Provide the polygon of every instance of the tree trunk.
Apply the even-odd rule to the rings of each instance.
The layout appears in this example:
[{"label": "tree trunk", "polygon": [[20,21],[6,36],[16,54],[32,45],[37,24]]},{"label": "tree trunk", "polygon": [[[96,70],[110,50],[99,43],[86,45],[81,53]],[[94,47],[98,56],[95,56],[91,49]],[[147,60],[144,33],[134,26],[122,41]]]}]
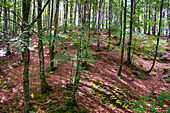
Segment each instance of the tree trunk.
[{"label": "tree trunk", "polygon": [[73,20],[72,16],[73,6],[73,2],[74,1],[70,0],[70,24],[72,24],[72,20]]},{"label": "tree trunk", "polygon": [[[13,34],[17,34],[16,22],[15,24],[16,20],[16,0],[14,0],[14,11],[13,15],[14,13],[13,18],[14,22],[13,23]],[[1,15],[0,14],[0,16],[1,16]]]},{"label": "tree trunk", "polygon": [[96,35],[97,29],[96,30],[97,27],[97,23],[98,25],[97,20],[97,14],[98,4],[98,0],[96,0],[95,9],[96,7],[95,12],[95,23],[94,32]]},{"label": "tree trunk", "polygon": [[65,15],[65,19],[64,17],[65,22],[64,29],[64,33],[66,33],[67,24],[67,20],[68,10],[68,0],[65,1],[66,3],[65,9],[66,7]]},{"label": "tree trunk", "polygon": [[[1,18],[2,10],[2,6],[0,6],[0,25],[1,23]],[[1,28],[1,24],[0,26]]]},{"label": "tree trunk", "polygon": [[145,15],[144,13],[144,34],[146,34],[147,30],[147,7],[146,5],[146,11],[145,9],[146,13]]},{"label": "tree trunk", "polygon": [[104,3],[102,11],[102,27],[104,30],[104,20],[105,12],[104,14],[105,10],[105,0]]},{"label": "tree trunk", "polygon": [[[44,70],[44,55],[43,44],[42,37],[43,39],[42,35],[42,31],[41,33],[42,27],[42,16],[38,19],[37,23],[38,29],[38,42],[39,56],[40,70],[40,78],[41,84],[40,89],[41,87],[41,93],[43,94],[47,92],[48,90],[48,85],[46,81]],[[40,14],[42,7],[42,1],[40,0],[38,0],[38,14]]]},{"label": "tree trunk", "polygon": [[170,22],[168,15],[169,11],[168,13],[169,7],[169,1],[167,0],[167,27],[166,32],[167,40],[165,41],[169,42],[170,30],[170,26],[169,28],[170,24],[169,25]]},{"label": "tree trunk", "polygon": [[24,64],[23,77],[23,81],[24,97],[24,113],[29,113],[29,60],[30,56],[29,53],[30,53],[28,48],[29,46],[29,36],[28,19],[29,15],[30,7],[31,0],[24,0],[22,6],[22,13],[23,17],[22,28],[22,32],[23,34],[22,35],[24,43],[25,41],[24,46]]},{"label": "tree trunk", "polygon": [[156,23],[157,11],[157,7],[156,9],[157,6],[155,4],[155,12],[154,17],[154,21],[153,30],[152,28],[153,35],[156,35]]},{"label": "tree trunk", "polygon": [[[7,42],[6,47],[6,55],[5,53],[6,56],[11,55],[9,43],[9,39],[7,35],[8,31],[7,25],[8,26],[9,25],[10,27],[10,25],[7,20],[7,11],[6,4],[6,0],[4,0],[4,7],[5,5],[4,10],[4,38],[6,41]],[[8,14],[8,16],[9,16],[9,15]]]},{"label": "tree trunk", "polygon": [[133,23],[133,0],[131,0],[131,9],[130,22],[130,35],[128,44],[127,53],[127,65],[130,65],[131,63],[131,49],[132,37]]},{"label": "tree trunk", "polygon": [[162,0],[161,3],[160,11],[160,15],[159,28],[157,40],[157,42],[155,54],[152,66],[151,66],[150,70],[146,71],[146,73],[150,73],[152,70],[155,64],[156,60],[157,54],[159,43],[159,39],[161,31],[161,26],[162,16],[163,2],[165,0]]},{"label": "tree trunk", "polygon": [[111,28],[112,14],[112,0],[109,0],[109,41],[107,47],[108,51],[110,49],[111,39]]},{"label": "tree trunk", "polygon": [[123,0],[121,1],[121,5],[120,16],[120,36],[119,40],[118,45],[121,44],[122,34],[122,16],[123,4]]},{"label": "tree trunk", "polygon": [[[50,5],[51,3],[49,1],[48,10],[48,14],[47,25],[47,29],[49,29],[50,23]],[[47,36],[49,36],[49,31],[47,31]]]},{"label": "tree trunk", "polygon": [[78,14],[79,16],[78,21],[78,25],[82,24],[81,23],[81,0],[78,2]]},{"label": "tree trunk", "polygon": [[119,68],[117,75],[120,76],[121,76],[121,73],[123,62],[124,48],[125,39],[126,27],[126,10],[127,4],[127,0],[125,0],[125,4],[124,13],[124,24],[123,35],[123,39],[121,43],[121,55],[120,59]]},{"label": "tree trunk", "polygon": [[151,24],[150,23],[151,19],[150,21],[151,18],[150,16],[151,14],[150,4],[149,6],[149,24],[148,33],[146,34],[150,35]]},{"label": "tree trunk", "polygon": [[77,63],[76,74],[74,80],[73,95],[73,106],[77,106],[77,101],[78,103],[77,96],[78,90],[80,77],[82,69],[83,58],[84,48],[84,41],[85,31],[86,17],[86,10],[87,0],[85,0],[84,7],[84,14],[82,22],[83,26],[82,24],[82,35],[80,41],[80,49],[77,50]]},{"label": "tree trunk", "polygon": [[107,24],[107,15],[108,17],[107,12],[107,4],[106,6],[106,31],[108,29]]},{"label": "tree trunk", "polygon": [[100,51],[100,27],[101,15],[101,11],[103,0],[100,0],[99,5],[99,12],[98,19],[98,23],[97,36],[97,51]]},{"label": "tree trunk", "polygon": [[[50,51],[49,49],[50,53],[50,67],[51,71],[54,70],[55,70],[54,63],[53,59],[54,61],[54,46],[53,42],[54,38],[53,40],[54,36],[53,38],[52,33],[50,30],[50,36],[52,40],[50,40],[50,49],[49,47]],[[52,28],[53,14],[53,12],[54,0],[52,0],[51,9],[51,17],[50,24],[50,28]]]},{"label": "tree trunk", "polygon": [[91,37],[90,39],[90,33],[91,27],[90,29],[91,21],[91,2],[90,0],[89,8],[88,21],[89,23],[88,28],[89,26],[88,32],[88,36],[90,42]]},{"label": "tree trunk", "polygon": [[77,9],[78,0],[76,0],[75,6],[74,19],[74,23],[76,26],[76,21]]}]

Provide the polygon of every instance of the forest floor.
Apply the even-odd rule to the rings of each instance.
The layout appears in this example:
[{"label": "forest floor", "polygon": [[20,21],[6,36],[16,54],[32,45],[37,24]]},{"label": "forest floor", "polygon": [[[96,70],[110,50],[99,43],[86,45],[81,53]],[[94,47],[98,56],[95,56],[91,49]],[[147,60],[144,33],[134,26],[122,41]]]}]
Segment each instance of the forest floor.
[{"label": "forest floor", "polygon": [[[124,101],[130,101],[128,100],[136,101],[140,97],[147,94],[157,94],[161,91],[166,90],[166,91],[170,90],[170,46],[167,46],[166,39],[160,38],[160,48],[158,52],[158,57],[153,70],[150,74],[143,73],[145,69],[150,69],[155,50],[154,50],[156,43],[155,39],[150,38],[141,36],[134,35],[133,37],[137,40],[134,48],[132,62],[133,65],[129,68],[129,67],[125,65],[126,57],[126,48],[125,46],[124,62],[122,72],[122,77],[117,77],[117,72],[119,67],[120,53],[120,47],[115,44],[116,40],[112,38],[111,51],[106,51],[106,38],[109,36],[103,30],[101,33],[101,52],[96,52],[97,47],[96,43],[91,43],[90,47],[93,52],[92,57],[92,61],[88,62],[87,65],[86,71],[84,71],[84,75],[81,76],[78,95],[78,104],[81,106],[79,111],[95,112],[102,113],[116,113],[135,112],[134,109],[128,108],[128,104],[125,104]],[[50,64],[49,56],[49,52],[47,47],[49,43],[45,43],[44,49],[45,65],[45,72],[47,83],[52,86],[54,91],[49,93],[49,95],[41,96],[40,92],[39,61],[37,45],[37,39],[31,39],[30,60],[29,76],[30,92],[30,100],[32,108],[32,111],[39,112],[69,112],[69,101],[71,97],[71,91],[66,86],[69,82],[70,73],[72,65],[71,61],[67,63],[65,62],[57,62],[57,67],[55,71],[48,71]],[[21,52],[13,51],[12,55],[8,56],[0,56],[0,112],[10,112],[14,111],[23,112],[23,85],[22,78],[23,68],[22,57]],[[76,47],[73,45],[70,46],[68,43],[64,43],[64,45],[67,49],[65,55],[67,53],[71,55],[76,59]],[[62,58],[62,55],[58,54],[63,51],[59,46],[55,46],[55,50],[58,58]],[[0,50],[5,49],[5,43],[1,41]],[[61,35],[64,41],[67,36],[65,35]]]}]

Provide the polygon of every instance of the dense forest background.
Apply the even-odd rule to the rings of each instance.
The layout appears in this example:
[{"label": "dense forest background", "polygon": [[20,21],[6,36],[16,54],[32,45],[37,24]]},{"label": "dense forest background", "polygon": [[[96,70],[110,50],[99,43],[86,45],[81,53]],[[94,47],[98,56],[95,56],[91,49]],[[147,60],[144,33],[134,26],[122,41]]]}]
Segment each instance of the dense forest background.
[{"label": "dense forest background", "polygon": [[120,113],[129,112],[169,112],[170,104],[170,51],[170,44],[169,40],[170,34],[170,9],[168,0],[1,0],[0,3],[0,112],[22,112],[26,113],[33,112],[93,112],[113,113],[116,112]]}]

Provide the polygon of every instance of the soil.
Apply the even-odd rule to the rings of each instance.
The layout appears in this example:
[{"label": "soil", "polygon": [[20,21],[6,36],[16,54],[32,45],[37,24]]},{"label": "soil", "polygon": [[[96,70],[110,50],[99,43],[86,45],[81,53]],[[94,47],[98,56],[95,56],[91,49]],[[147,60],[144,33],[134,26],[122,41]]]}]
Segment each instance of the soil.
[{"label": "soil", "polygon": [[[120,48],[113,44],[114,50],[110,51],[105,50],[106,46],[106,40],[105,42],[107,36],[104,31],[102,31],[101,46],[101,52],[96,52],[98,46],[94,43],[89,44],[93,52],[92,56],[93,62],[88,62],[86,72],[84,72],[84,76],[82,75],[80,80],[80,84],[78,96],[78,104],[82,105],[86,108],[92,110],[92,112],[105,113],[117,113],[134,112],[134,110],[132,109],[127,110],[119,108],[115,106],[111,106],[111,104],[105,104],[100,101],[99,97],[93,94],[89,90],[91,87],[90,83],[101,79],[103,85],[108,86],[114,86],[123,90],[123,92],[127,94],[133,101],[138,100],[137,98],[147,94],[157,94],[161,91],[166,90],[170,90],[170,83],[163,79],[163,75],[168,74],[169,70],[162,69],[165,67],[169,67],[170,65],[169,61],[165,62],[161,62],[156,61],[155,68],[152,72],[148,75],[144,73],[140,63],[135,60],[132,60],[132,64],[134,65],[136,69],[131,69],[125,65],[126,57],[126,51],[124,57],[124,62],[122,71],[122,75],[123,79],[117,76],[117,72],[119,67],[120,53]],[[21,107],[21,111],[23,111],[23,92],[23,88],[22,83],[23,85],[22,77],[23,69],[22,56],[21,52],[12,51],[12,55],[6,56],[0,56],[1,61],[0,70],[0,102],[1,112],[6,112],[15,106]],[[64,88],[68,82],[69,84],[70,70],[72,66],[71,62],[68,63],[64,62],[57,62],[57,68],[55,71],[49,72],[46,71],[45,74],[47,77],[47,83],[52,86],[53,90],[49,96],[59,98],[61,105],[64,105],[63,100],[62,102],[61,96],[63,93],[68,91]],[[39,62],[38,51],[36,47],[37,41],[36,39],[32,39],[30,54],[29,80],[30,88],[30,95],[32,94],[36,95],[40,90]],[[48,48],[45,47],[48,45],[48,41],[44,47],[45,51],[44,50],[45,66],[45,70],[49,70],[48,69],[50,65],[49,54]],[[134,54],[142,63],[142,66],[148,70],[152,64],[152,60],[148,60]],[[70,46],[66,42],[65,45],[68,49],[65,51],[76,58],[76,50],[74,45]],[[58,54],[61,49],[61,48],[55,45],[55,49],[58,53],[57,58],[61,58],[60,54]],[[169,54],[169,47],[166,46],[166,43],[163,43],[162,46],[168,48],[165,54]],[[4,42],[1,41],[1,49],[5,49]],[[83,92],[87,92],[88,97],[84,96]],[[32,98],[31,102],[35,102],[37,100]],[[166,39],[161,39],[162,42],[165,42]],[[3,88],[8,84],[9,88]]]}]

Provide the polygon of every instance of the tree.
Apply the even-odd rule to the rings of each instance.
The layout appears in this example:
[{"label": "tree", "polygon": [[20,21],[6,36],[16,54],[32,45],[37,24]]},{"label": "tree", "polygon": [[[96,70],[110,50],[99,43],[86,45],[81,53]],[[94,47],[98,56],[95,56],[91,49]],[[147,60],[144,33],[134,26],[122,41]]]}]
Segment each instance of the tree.
[{"label": "tree", "polygon": [[110,49],[111,39],[111,28],[112,14],[112,0],[109,0],[109,36],[108,47],[107,45],[108,51]]},{"label": "tree", "polygon": [[65,7],[64,20],[64,33],[66,33],[67,24],[67,20],[68,10],[68,0],[64,0],[65,2],[64,3]]},{"label": "tree", "polygon": [[121,0],[121,4],[120,15],[120,36],[119,40],[118,45],[121,44],[122,34],[122,16],[123,4],[123,0]]},{"label": "tree", "polygon": [[130,65],[131,63],[131,46],[132,40],[132,36],[133,24],[132,26],[133,22],[133,4],[134,0],[131,0],[131,9],[130,22],[130,35],[129,39],[127,53],[128,51],[127,56],[127,65]]},{"label": "tree", "polygon": [[22,35],[24,43],[25,41],[24,46],[24,50],[23,54],[24,58],[24,64],[23,77],[23,81],[24,97],[24,113],[29,113],[29,76],[28,78],[29,74],[29,57],[30,59],[29,50],[29,32],[28,19],[29,15],[30,7],[31,0],[24,0],[22,6],[22,16],[23,14],[22,30],[23,34]]},{"label": "tree", "polygon": [[[42,33],[41,29],[42,31],[42,15],[37,22],[38,28],[38,43],[39,55],[40,69],[40,74],[41,88],[41,93],[45,93],[49,90],[51,90],[46,81],[46,79],[44,71],[44,54],[43,43],[42,39],[43,41]],[[38,13],[41,13],[42,7],[42,1],[40,0],[38,0]]]},{"label": "tree", "polygon": [[[9,43],[9,38],[7,34],[8,34],[8,30],[7,25],[8,27],[7,21],[8,17],[7,19],[7,13],[6,0],[4,0],[4,38],[5,38],[7,42],[6,47],[6,55],[5,53],[6,56],[11,55],[11,53]],[[9,26],[10,26],[10,25],[9,24]]]},{"label": "tree", "polygon": [[169,22],[170,24],[169,15],[168,17],[169,13],[169,1],[167,0],[167,29],[166,30],[167,42],[169,42],[170,31],[170,27],[168,26],[170,26]]},{"label": "tree", "polygon": [[117,75],[120,76],[121,76],[121,73],[123,62],[124,48],[125,39],[126,27],[126,12],[127,4],[127,0],[125,0],[124,14],[124,24],[123,35],[123,39],[121,43],[121,55],[120,59],[119,68]]},{"label": "tree", "polygon": [[162,16],[163,2],[165,0],[161,0],[160,13],[159,27],[158,35],[157,40],[157,42],[155,54],[153,61],[153,63],[151,67],[147,72],[146,70],[146,73],[150,73],[152,70],[155,64],[156,59],[157,55],[158,48],[159,44],[159,38],[161,31],[161,26]]},{"label": "tree", "polygon": [[101,15],[101,11],[103,0],[100,0],[99,5],[99,9],[98,22],[97,35],[97,51],[100,51],[100,27]]},{"label": "tree", "polygon": [[84,13],[82,23],[83,24],[82,27],[82,33],[80,41],[80,46],[77,51],[77,61],[76,72],[73,84],[73,98],[72,96],[73,100],[73,106],[77,106],[77,102],[78,102],[77,98],[78,88],[80,77],[82,69],[83,58],[84,50],[84,40],[85,32],[86,18],[86,12],[87,0],[85,0],[84,3]]}]

